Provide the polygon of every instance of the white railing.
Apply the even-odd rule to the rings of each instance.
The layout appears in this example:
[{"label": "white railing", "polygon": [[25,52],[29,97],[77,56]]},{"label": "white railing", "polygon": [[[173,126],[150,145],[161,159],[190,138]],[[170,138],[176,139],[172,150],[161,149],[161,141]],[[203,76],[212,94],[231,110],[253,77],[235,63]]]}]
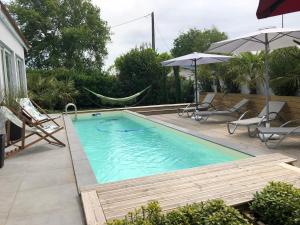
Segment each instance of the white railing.
[{"label": "white railing", "polygon": [[65,107],[65,113],[68,114],[68,109],[69,107],[73,107],[74,108],[75,118],[76,120],[77,118],[77,106],[73,103],[68,103]]}]

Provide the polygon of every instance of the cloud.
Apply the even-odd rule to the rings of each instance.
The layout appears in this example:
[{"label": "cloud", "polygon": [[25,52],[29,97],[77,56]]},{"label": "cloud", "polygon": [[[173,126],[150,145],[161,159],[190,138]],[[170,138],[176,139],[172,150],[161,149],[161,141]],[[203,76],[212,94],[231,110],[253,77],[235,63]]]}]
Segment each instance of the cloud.
[{"label": "cloud", "polygon": [[[281,16],[262,20],[257,20],[256,15],[256,11],[258,4],[258,0],[190,0],[185,1],[181,0],[93,0],[93,3],[100,7],[101,11],[101,16],[111,26],[117,25],[132,19],[146,15],[154,11],[155,15],[156,31],[156,47],[159,52],[169,51],[172,48],[174,39],[181,33],[193,28],[203,29],[215,26],[221,31],[226,32],[231,38],[246,33],[251,32],[263,27],[274,26],[281,27]],[[108,46],[108,50],[109,54],[106,63],[107,67],[113,64],[115,58],[133,48],[142,44],[151,42],[151,23],[150,16],[135,22],[112,29],[112,41]],[[299,13],[284,15],[285,27],[295,27],[299,26],[300,17]]]}]

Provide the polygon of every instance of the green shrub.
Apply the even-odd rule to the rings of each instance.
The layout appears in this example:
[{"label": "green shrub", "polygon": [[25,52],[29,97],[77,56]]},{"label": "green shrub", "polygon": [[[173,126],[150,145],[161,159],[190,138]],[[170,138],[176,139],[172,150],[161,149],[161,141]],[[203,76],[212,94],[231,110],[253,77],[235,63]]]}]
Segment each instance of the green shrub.
[{"label": "green shrub", "polygon": [[270,54],[270,71],[271,85],[272,89],[276,95],[283,95],[294,96],[297,92],[300,87],[300,49],[296,47],[291,47],[289,48],[277,49]]},{"label": "green shrub", "polygon": [[293,225],[300,224],[300,190],[292,186],[292,185],[281,182],[272,182],[260,192],[254,195],[254,200],[250,207],[251,210],[264,222],[271,225]]},{"label": "green shrub", "polygon": [[158,203],[158,202],[153,201],[148,204],[147,207],[142,207],[138,209],[137,209],[133,212],[129,212],[125,218],[121,220],[116,220],[106,223],[109,225],[149,225],[153,224],[162,225],[163,223],[163,218],[164,218],[161,213],[161,209]]},{"label": "green shrub", "polygon": [[78,94],[78,92],[75,87],[74,81],[69,77],[59,78],[56,76],[45,74],[41,71],[36,70],[34,71],[30,71],[27,73],[28,89],[29,94],[30,98],[36,102],[44,108],[52,110],[57,109],[62,110],[65,105],[70,102],[73,102],[75,98]]},{"label": "green shrub", "polygon": [[196,224],[201,225],[251,225],[237,210],[232,207],[228,206],[221,200],[214,200],[185,206],[171,211],[166,214],[163,214],[157,202],[153,202],[149,203],[147,207],[142,207],[130,213],[122,220],[116,220],[108,223],[108,225],[175,225],[192,225]]}]

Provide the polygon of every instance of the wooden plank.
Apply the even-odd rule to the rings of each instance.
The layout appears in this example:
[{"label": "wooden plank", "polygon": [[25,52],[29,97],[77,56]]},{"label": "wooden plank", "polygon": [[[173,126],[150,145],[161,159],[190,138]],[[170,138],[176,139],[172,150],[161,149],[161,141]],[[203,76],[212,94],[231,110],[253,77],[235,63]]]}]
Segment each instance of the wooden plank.
[{"label": "wooden plank", "polygon": [[290,165],[285,163],[280,163],[279,165],[284,168],[295,172],[300,173],[300,168],[295,166]]},{"label": "wooden plank", "polygon": [[[244,168],[240,168],[237,173],[237,168],[220,171],[203,174],[197,175],[192,175],[185,177],[177,179],[172,180],[168,180],[165,182],[153,182],[147,185],[137,185],[133,187],[122,187],[119,189],[115,189],[111,191],[102,192],[101,200],[104,202],[108,198],[111,202],[116,195],[118,199],[122,199],[127,197],[127,195],[132,194],[137,195],[141,192],[146,192],[147,194],[154,193],[158,190],[161,192],[161,188],[167,186],[167,192],[174,191],[178,189],[182,189],[194,186],[194,183],[197,182],[197,185],[207,184],[212,179],[218,178],[218,181],[222,181],[228,179],[236,179],[236,178],[252,175],[258,173],[272,172],[274,166],[268,163],[264,165],[253,165]],[[131,199],[134,196],[130,196]],[[260,169],[258,168],[263,167]]]},{"label": "wooden plank", "polygon": [[154,184],[146,187],[145,186],[141,187],[133,188],[129,190],[127,189],[121,189],[112,193],[101,193],[101,199],[102,203],[105,203],[113,201],[119,201],[127,199],[132,199],[138,197],[144,196],[148,196],[166,193],[171,192],[176,196],[176,193],[188,188],[199,190],[203,186],[209,186],[211,183],[227,181],[229,179],[241,179],[239,178],[247,179],[251,179],[247,176],[251,176],[258,175],[264,173],[272,173],[273,167],[269,167],[264,170],[259,170],[249,171],[245,170],[235,171],[231,171],[230,174],[217,174],[213,176],[209,177],[205,176],[201,177],[193,177],[187,181],[181,181],[170,183],[164,183],[164,185],[158,185]]},{"label": "wooden plank", "polygon": [[[251,184],[245,185],[239,185],[233,186],[227,185],[222,185],[219,190],[215,189],[195,192],[193,195],[188,196],[182,195],[177,198],[169,199],[153,199],[159,201],[161,206],[163,210],[168,210],[173,209],[179,206],[182,206],[196,202],[204,201],[210,199],[214,199],[218,198],[226,200],[233,198],[233,196],[238,196],[242,194],[248,193],[248,199],[252,199],[253,194],[258,190],[262,189],[270,180],[266,179],[261,179],[259,183],[255,182]],[[139,206],[147,203],[147,201],[142,204],[132,205],[129,208],[123,205],[113,211],[105,210],[108,219],[123,215],[124,216],[127,212],[132,210]],[[299,175],[289,175],[289,173],[286,173],[276,177],[272,177],[272,180],[285,181],[296,181],[300,179]]]},{"label": "wooden plank", "polygon": [[82,192],[81,194],[81,197],[83,205],[87,225],[104,225],[106,222],[105,216],[104,214],[97,195],[96,191],[90,191],[86,192]]},{"label": "wooden plank", "polygon": [[294,184],[300,187],[300,169],[287,164],[296,160],[281,154],[270,154],[226,163],[184,170],[158,175],[122,181],[109,184],[95,186],[93,190],[86,191],[82,192],[82,199],[85,213],[88,225],[99,225],[104,223],[106,218],[108,220],[120,218],[136,208],[146,204],[150,201],[157,200],[164,211],[169,211],[179,206],[212,199],[222,199],[230,205],[239,205],[251,201],[255,192],[261,190],[269,181],[282,181]]},{"label": "wooden plank", "polygon": [[296,159],[277,153],[264,155],[230,162],[211,165],[182,170],[151,176],[139,178],[132,179],[105,184],[88,186],[80,190],[82,191],[93,190],[95,189],[99,191],[103,192],[107,190],[111,191],[111,190],[126,186],[128,188],[132,186],[147,184],[154,182],[164,181],[172,179],[177,179],[181,177],[185,177],[194,174],[192,175],[207,173],[211,173],[215,171],[222,171],[227,170],[233,168],[255,164],[264,164],[268,162],[272,162],[277,163],[279,162],[292,163],[296,161]]},{"label": "wooden plank", "polygon": [[[274,176],[274,171],[270,174],[264,174],[260,175],[256,174],[256,176],[251,179],[246,178],[234,180],[220,181],[219,183],[217,178],[214,183],[209,183],[206,185],[199,186],[199,188],[193,189],[186,189],[185,191],[165,193],[161,193],[156,195],[149,195],[142,197],[131,199],[121,202],[114,202],[106,205],[104,204],[102,205],[105,212],[122,209],[129,209],[134,208],[137,206],[142,205],[152,200],[158,200],[161,204],[162,207],[172,204],[176,202],[184,204],[185,199],[192,199],[196,200],[200,196],[210,196],[210,194],[216,195],[220,195],[220,193],[224,193],[236,191],[240,190],[245,187],[247,189],[251,183],[251,185],[256,185],[260,182],[264,183]],[[277,171],[276,177],[284,178],[290,175],[290,171],[285,170],[281,171]],[[300,178],[299,174],[295,175]],[[197,184],[194,185],[197,187]]]}]

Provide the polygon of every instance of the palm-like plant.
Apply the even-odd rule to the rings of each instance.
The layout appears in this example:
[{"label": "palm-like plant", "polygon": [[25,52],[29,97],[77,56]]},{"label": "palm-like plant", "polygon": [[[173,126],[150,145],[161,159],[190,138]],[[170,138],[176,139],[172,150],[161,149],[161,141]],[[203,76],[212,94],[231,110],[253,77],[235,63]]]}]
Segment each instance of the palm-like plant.
[{"label": "palm-like plant", "polygon": [[276,94],[283,95],[294,95],[300,87],[300,50],[296,47],[291,47],[293,48],[288,48],[276,50],[277,51],[272,52],[270,59],[271,85]]},{"label": "palm-like plant", "polygon": [[242,85],[247,85],[250,89],[251,93],[255,93],[256,91],[256,87],[258,83],[263,83],[264,79],[263,77],[264,65],[264,53],[260,52],[260,53],[255,54],[248,52],[244,53],[242,53],[238,56],[232,59],[229,64],[229,69],[228,73],[235,74],[234,82],[235,82]]},{"label": "palm-like plant", "polygon": [[39,104],[46,108],[51,110],[61,108],[66,104],[75,100],[73,99],[78,95],[78,91],[75,88],[74,81],[70,79],[59,80],[56,78],[51,76],[49,77],[45,77],[35,73],[28,76],[28,82],[29,96],[35,101]]}]

